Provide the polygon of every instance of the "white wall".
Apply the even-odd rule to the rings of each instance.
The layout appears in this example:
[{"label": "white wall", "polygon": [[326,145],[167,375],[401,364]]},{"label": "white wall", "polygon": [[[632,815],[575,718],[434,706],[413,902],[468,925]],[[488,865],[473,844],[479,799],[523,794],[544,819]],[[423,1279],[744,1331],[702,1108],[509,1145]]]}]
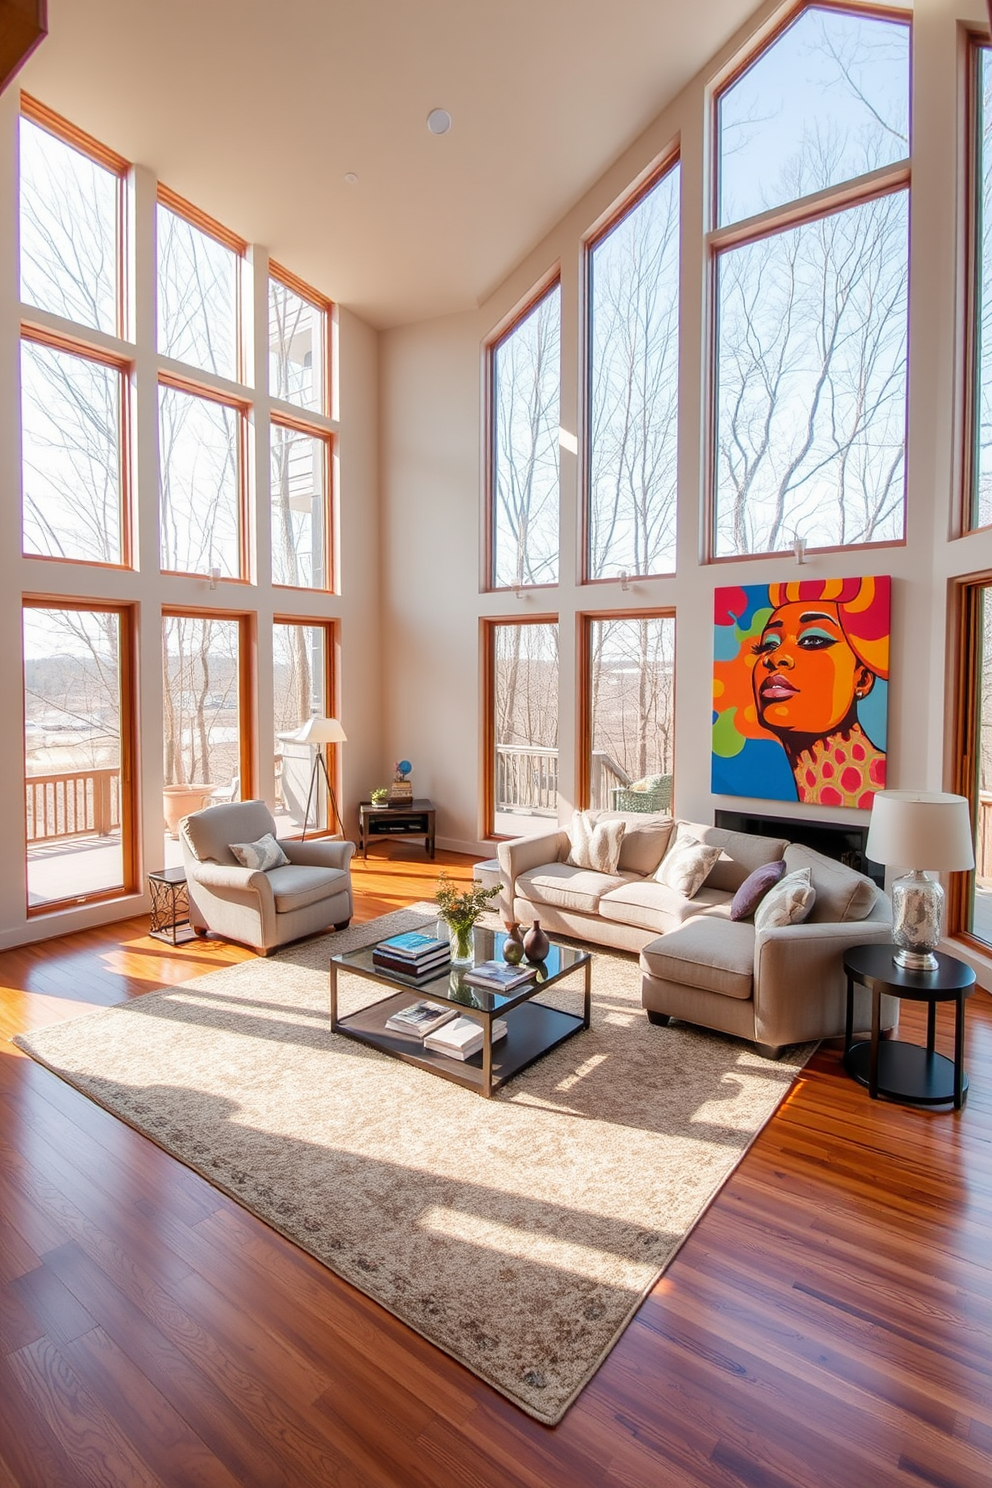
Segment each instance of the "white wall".
[{"label": "white wall", "polygon": [[[481,700],[477,681],[478,619],[553,611],[561,618],[561,816],[570,816],[576,730],[575,635],[581,609],[674,606],[677,613],[675,810],[708,821],[718,806],[863,822],[864,813],[714,796],[709,788],[713,589],[728,584],[888,572],[894,578],[889,729],[889,786],[945,788],[950,767],[946,739],[947,579],[992,567],[992,533],[953,539],[959,441],[957,418],[962,357],[954,310],[961,291],[963,177],[959,159],[963,117],[960,22],[988,23],[983,0],[918,0],[914,50],[915,146],[913,172],[907,541],[901,546],[812,557],[801,574],[792,557],[700,564],[702,543],[704,327],[703,163],[709,85],[778,9],[766,5],[718,59],[675,100],[477,312],[382,335],[384,537],[388,566],[386,734],[418,756],[418,782],[435,795],[445,841],[485,849],[479,838]],[[578,347],[579,277],[583,236],[675,142],[681,149],[683,199],[678,568],[674,578],[638,580],[625,595],[612,583],[584,589],[576,582],[579,499],[577,461],[562,452],[562,581],[520,602],[512,594],[484,594],[479,583],[482,495],[480,387],[484,340],[557,262],[561,264],[563,331],[563,427],[575,433],[580,375]]]}]

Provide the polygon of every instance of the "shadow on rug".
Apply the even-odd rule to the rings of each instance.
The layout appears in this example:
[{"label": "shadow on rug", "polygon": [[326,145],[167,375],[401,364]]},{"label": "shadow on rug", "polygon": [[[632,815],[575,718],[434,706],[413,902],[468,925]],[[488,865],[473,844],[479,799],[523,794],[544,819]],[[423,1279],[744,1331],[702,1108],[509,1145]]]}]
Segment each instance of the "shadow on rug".
[{"label": "shadow on rug", "polygon": [[[595,951],[592,1026],[517,1076],[492,1101],[328,1031],[328,955],[435,921],[417,907],[296,946],[271,959],[247,962],[15,1040],[31,1056],[183,1161],[544,1423],[556,1423],[620,1336],[639,1304],[785,1095],[814,1047],[804,1045],[773,1065],[741,1043],[683,1025],[654,1029],[640,1008],[638,963],[621,955]],[[375,984],[342,974],[338,983],[343,1014],[377,999]],[[580,1009],[582,972],[544,995],[549,1004]]]}]

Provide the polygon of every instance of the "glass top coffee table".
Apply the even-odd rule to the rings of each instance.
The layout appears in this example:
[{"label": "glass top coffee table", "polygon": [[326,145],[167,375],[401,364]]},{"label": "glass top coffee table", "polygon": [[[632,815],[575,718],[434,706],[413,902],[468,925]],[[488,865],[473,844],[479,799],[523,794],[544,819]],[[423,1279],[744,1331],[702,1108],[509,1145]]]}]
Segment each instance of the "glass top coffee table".
[{"label": "glass top coffee table", "polygon": [[[463,977],[469,965],[448,968],[436,978],[418,981],[375,965],[372,958],[375,944],[333,956],[330,962],[330,1007],[332,1031],[370,1046],[489,1097],[501,1085],[562,1042],[590,1026],[591,994],[591,953],[552,941],[547,958],[534,967],[534,979],[511,991],[494,991],[466,984]],[[386,1019],[420,999],[449,1005],[483,1027],[483,1048],[464,1061],[428,1049],[416,1033],[398,1032],[386,1027]],[[390,990],[385,997],[347,1016],[338,1017],[338,973],[347,972],[376,982]],[[580,969],[583,973],[582,1015],[551,1008],[540,1001],[538,995]],[[504,933],[475,927],[475,964],[500,959]],[[493,1045],[492,1028],[496,1018],[505,1018],[508,1033]]]}]

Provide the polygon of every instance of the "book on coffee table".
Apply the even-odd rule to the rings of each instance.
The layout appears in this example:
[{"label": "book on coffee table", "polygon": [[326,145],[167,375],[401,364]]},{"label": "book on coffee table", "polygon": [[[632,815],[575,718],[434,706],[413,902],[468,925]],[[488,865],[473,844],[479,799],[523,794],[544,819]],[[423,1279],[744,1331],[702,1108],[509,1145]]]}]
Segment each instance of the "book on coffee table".
[{"label": "book on coffee table", "polygon": [[501,961],[487,961],[474,967],[463,974],[463,981],[469,984],[492,990],[509,991],[525,984],[535,977],[535,968],[531,966],[523,967],[510,965]]},{"label": "book on coffee table", "polygon": [[426,980],[443,974],[450,967],[450,954],[447,952],[418,961],[414,961],[386,954],[378,947],[371,952],[373,965],[385,971],[402,975],[415,980]]},{"label": "book on coffee table", "polygon": [[406,932],[388,938],[378,943],[377,948],[390,955],[417,960],[444,951],[449,951],[449,942],[418,932]]},{"label": "book on coffee table", "polygon": [[[425,1047],[437,1052],[462,1061],[466,1060],[482,1048],[484,1040],[484,1030],[481,1024],[463,1016],[459,1016],[436,1032],[426,1037],[424,1041]],[[498,1019],[492,1024],[492,1040],[494,1044],[507,1033],[506,1020]]]},{"label": "book on coffee table", "polygon": [[413,1033],[423,1038],[458,1016],[457,1010],[429,1001],[422,1001],[410,1005],[396,1012],[386,1020],[386,1027],[396,1031]]}]

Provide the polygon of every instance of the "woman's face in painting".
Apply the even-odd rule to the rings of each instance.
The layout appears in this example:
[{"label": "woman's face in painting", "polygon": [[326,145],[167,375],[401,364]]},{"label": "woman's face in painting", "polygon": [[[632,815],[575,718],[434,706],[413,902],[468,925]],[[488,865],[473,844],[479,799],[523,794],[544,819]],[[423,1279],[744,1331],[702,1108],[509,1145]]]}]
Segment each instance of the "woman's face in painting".
[{"label": "woman's face in painting", "polygon": [[857,698],[866,696],[874,682],[874,674],[856,657],[843,631],[835,602],[797,602],[783,604],[771,614],[756,647],[757,659],[752,672],[752,683],[759,719],[771,732],[822,736],[830,734],[850,716]]}]

